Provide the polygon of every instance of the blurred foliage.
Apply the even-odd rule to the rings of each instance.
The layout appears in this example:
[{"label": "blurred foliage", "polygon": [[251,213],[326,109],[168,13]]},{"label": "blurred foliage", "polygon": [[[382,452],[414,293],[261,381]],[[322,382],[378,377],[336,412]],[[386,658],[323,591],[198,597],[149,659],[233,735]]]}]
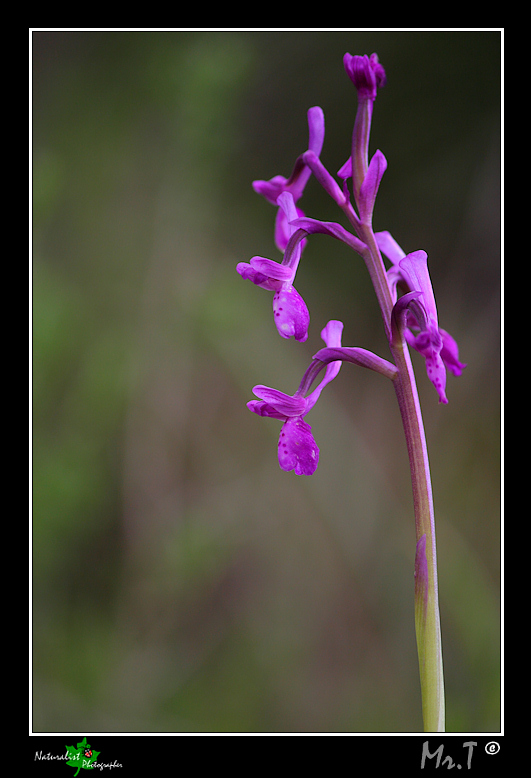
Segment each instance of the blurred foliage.
[{"label": "blurred foliage", "polygon": [[[320,341],[319,332],[330,317],[345,321],[344,343],[387,352],[377,308],[362,262],[342,245],[316,235],[308,244],[296,284],[313,314],[306,345],[280,340],[273,325],[270,295],[240,279],[234,265],[257,254],[279,258],[272,240],[274,209],[251,191],[252,179],[288,173],[307,142],[306,110],[321,104],[328,125],[322,159],[333,173],[347,159],[357,98],[342,66],[343,53],[378,53],[389,78],[375,105],[371,146],[383,150],[389,165],[380,189],[374,227],[390,230],[405,250],[427,249],[442,325],[458,339],[467,368],[461,379],[449,379],[449,406],[440,407],[419,360],[415,360],[431,458],[438,530],[440,590],[449,731],[497,731],[500,726],[500,501],[499,486],[500,260],[500,34],[495,32],[209,31],[33,32],[33,661],[34,731],[183,732],[365,732],[421,730],[420,701],[413,619],[414,530],[407,459],[392,388],[378,376],[346,364],[309,419],[322,453],[319,469],[311,479],[281,472],[276,461],[277,422],[249,414],[244,406],[257,382],[293,392]],[[333,204],[312,180],[300,205],[315,218],[341,220]]]}]

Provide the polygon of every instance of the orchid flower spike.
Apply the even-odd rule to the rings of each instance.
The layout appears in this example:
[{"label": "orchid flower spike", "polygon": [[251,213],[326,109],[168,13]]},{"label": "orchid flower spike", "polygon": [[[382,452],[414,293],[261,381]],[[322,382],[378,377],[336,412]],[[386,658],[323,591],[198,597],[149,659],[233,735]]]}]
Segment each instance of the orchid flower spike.
[{"label": "orchid flower spike", "polygon": [[[294,470],[297,475],[312,475],[317,469],[319,458],[319,449],[312,435],[310,425],[305,421],[305,417],[316,403],[324,386],[335,378],[341,366],[341,361],[333,361],[326,365],[325,375],[317,387],[306,398],[304,395],[317,375],[325,366],[322,362],[312,362],[294,396],[287,395],[275,389],[260,385],[253,387],[253,393],[260,399],[247,402],[247,408],[258,415],[278,419],[283,421],[278,444],[278,456],[280,468],[287,472]],[[340,347],[343,324],[339,321],[331,320],[321,332],[321,336],[328,347]]]},{"label": "orchid flower spike", "polygon": [[436,389],[441,403],[448,403],[445,391],[446,385],[446,369],[450,370],[455,376],[459,376],[467,365],[459,361],[458,345],[451,335],[439,327],[435,299],[427,265],[427,252],[420,250],[406,255],[389,233],[376,233],[377,242],[381,250],[394,264],[388,271],[395,294],[397,283],[403,283],[409,292],[398,298],[393,310],[393,331],[395,338],[403,334],[408,344],[424,356],[429,379]]},{"label": "orchid flower spike", "polygon": [[279,263],[264,257],[255,256],[247,263],[238,263],[236,270],[242,277],[261,287],[274,292],[273,301],[274,318],[279,334],[285,338],[293,337],[300,342],[307,341],[310,316],[304,300],[296,290],[293,283],[307,232],[289,224],[298,217],[292,194],[284,191],[278,198],[279,210],[284,213],[286,228],[289,232],[289,237],[284,254],[283,262]]}]

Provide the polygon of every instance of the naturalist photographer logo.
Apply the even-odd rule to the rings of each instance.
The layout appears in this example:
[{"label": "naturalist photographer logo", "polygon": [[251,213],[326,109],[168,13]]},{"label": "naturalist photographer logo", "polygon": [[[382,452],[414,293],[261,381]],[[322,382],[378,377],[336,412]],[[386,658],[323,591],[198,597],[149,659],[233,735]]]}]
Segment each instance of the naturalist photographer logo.
[{"label": "naturalist photographer logo", "polygon": [[105,768],[123,767],[115,759],[113,762],[105,763],[99,762],[98,758],[101,752],[94,750],[88,742],[85,736],[82,741],[78,743],[76,747],[66,745],[66,753],[59,755],[52,755],[51,753],[35,752],[35,760],[43,760],[48,761],[52,760],[63,761],[70,767],[75,768],[74,778],[78,776],[80,769],[98,769],[101,771]]}]

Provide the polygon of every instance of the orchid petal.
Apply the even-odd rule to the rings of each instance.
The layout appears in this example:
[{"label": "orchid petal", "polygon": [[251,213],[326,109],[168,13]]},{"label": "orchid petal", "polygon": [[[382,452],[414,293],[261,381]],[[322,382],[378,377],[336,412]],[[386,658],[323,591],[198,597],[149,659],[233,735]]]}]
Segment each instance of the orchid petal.
[{"label": "orchid petal", "polygon": [[259,194],[263,196],[272,204],[276,204],[278,197],[284,190],[287,183],[287,179],[284,176],[278,175],[269,180],[256,180],[252,182],[253,189]]},{"label": "orchid petal", "polygon": [[[326,370],[325,375],[317,387],[307,398],[307,405],[308,411],[314,406],[322,391],[322,389],[336,377],[341,367],[341,360],[328,363]],[[332,347],[341,347],[341,338],[344,325],[341,321],[335,320],[330,320],[320,334],[327,346]]]},{"label": "orchid petal", "polygon": [[293,286],[284,285],[280,290],[275,293],[273,300],[273,307],[275,322],[278,331],[281,336],[285,338],[294,337],[297,341],[302,342],[306,341],[308,337],[308,330],[310,318],[307,307],[303,299]]},{"label": "orchid petal", "polygon": [[342,322],[338,320],[330,320],[321,332],[321,337],[328,347],[341,346],[341,339],[344,326]]},{"label": "orchid petal", "polygon": [[416,349],[425,358],[428,377],[434,386],[439,396],[439,401],[446,404],[448,401],[445,394],[446,380],[446,371],[444,363],[440,355],[442,347],[442,338],[437,328],[431,323],[429,323],[426,330],[422,330],[416,337],[410,330],[406,329],[404,333],[405,338],[409,345]]},{"label": "orchid petal", "polygon": [[458,347],[456,342],[452,336],[447,332],[441,328],[439,328],[439,332],[442,338],[443,343],[440,355],[447,369],[448,369],[456,376],[460,376],[466,364],[459,361],[458,356]]},{"label": "orchid petal", "polygon": [[285,421],[286,419],[286,414],[281,413],[274,408],[273,406],[262,400],[251,400],[246,404],[249,410],[263,417],[267,417],[279,419]]},{"label": "orchid petal", "polygon": [[[274,232],[274,241],[276,246],[280,251],[285,252],[290,238],[293,231],[283,210],[279,208],[276,214]],[[301,239],[299,255],[306,244],[306,239]],[[297,208],[297,216],[303,217],[304,213],[301,209]]]},{"label": "orchid petal", "polygon": [[[448,403],[445,392],[446,382],[446,368],[458,377],[467,365],[459,361],[457,343],[447,332],[438,326],[436,305],[427,265],[427,253],[421,250],[409,254],[400,259],[401,250],[389,233],[376,233],[379,248],[396,263],[388,272],[388,277],[392,272],[396,278],[405,282],[411,291],[402,296],[395,304],[392,314],[392,327],[394,340],[403,334],[408,344],[414,348],[425,357],[428,376],[438,392],[440,402]],[[421,330],[415,335],[409,328]]]},{"label": "orchid petal", "polygon": [[427,325],[427,318],[423,307],[418,298],[422,296],[421,291],[415,291],[402,295],[394,305],[391,318],[392,336],[394,344],[398,345],[408,325],[408,320],[412,307],[416,316],[416,321],[418,325],[425,329]]},{"label": "orchid petal", "polygon": [[300,396],[290,396],[273,388],[262,385],[256,385],[252,390],[255,395],[285,417],[300,416],[306,411],[306,399]]},{"label": "orchid petal", "polygon": [[293,196],[290,192],[286,191],[281,194],[277,199],[277,205],[281,208],[285,215],[288,223],[296,219],[298,215],[297,210]]},{"label": "orchid petal", "polygon": [[283,282],[292,280],[294,274],[291,268],[264,257],[256,256],[250,260],[251,267],[256,271],[272,279],[278,280]]},{"label": "orchid petal", "polygon": [[427,254],[424,250],[419,250],[408,254],[399,263],[399,268],[410,290],[422,292],[423,303],[429,319],[437,325],[437,312],[433,290],[427,264]]},{"label": "orchid petal", "polygon": [[324,114],[322,110],[319,106],[314,106],[308,110],[307,115],[309,131],[309,143],[308,148],[318,156],[320,155],[323,146],[325,134],[325,127]]},{"label": "orchid petal", "polygon": [[[307,114],[309,133],[309,141],[308,148],[311,153],[319,157],[324,141],[325,130],[324,121],[324,114],[320,107],[316,106],[308,110]],[[311,175],[312,170],[307,166],[304,159],[304,155],[301,155],[296,161],[294,168],[290,177],[286,183],[285,190],[293,194],[295,202],[300,199],[303,193],[307,182]]]},{"label": "orchid petal", "polygon": [[371,218],[378,189],[383,175],[387,167],[387,162],[385,157],[381,151],[377,150],[373,156],[367,170],[367,172],[361,185],[358,199],[359,215],[362,222],[369,222]]},{"label": "orchid petal", "polygon": [[311,433],[311,427],[299,415],[287,420],[281,429],[278,447],[278,456],[280,467],[287,472],[294,470],[297,475],[312,475],[317,469],[319,458],[319,449]]},{"label": "orchid petal", "polygon": [[377,244],[381,252],[392,262],[392,266],[387,272],[387,276],[389,283],[394,303],[397,298],[397,286],[402,278],[398,262],[407,256],[388,231],[382,231],[375,234]]},{"label": "orchid petal", "polygon": [[[302,195],[307,182],[311,174],[311,171],[300,156],[296,161],[292,172],[288,180],[282,175],[275,176],[269,180],[255,180],[252,184],[254,190],[274,205],[282,193],[287,191],[291,193],[295,201],[299,200]],[[318,157],[322,149],[325,131],[324,124],[324,114],[320,107],[316,106],[309,110],[307,114],[309,133],[309,150]]]},{"label": "orchid petal", "polygon": [[352,158],[350,155],[347,160],[337,173],[337,176],[342,179],[345,180],[352,177]]},{"label": "orchid petal", "polygon": [[255,284],[270,291],[277,291],[280,289],[282,281],[272,279],[257,270],[247,263],[238,263],[236,270],[242,278],[252,281]]},{"label": "orchid petal", "polygon": [[[289,240],[297,228],[290,223],[298,217],[304,217],[304,212],[295,205],[294,197],[291,192],[285,191],[277,199],[278,210],[275,223],[275,242],[278,248],[282,251],[286,250]],[[296,267],[303,249],[307,242],[303,238],[297,246],[298,256],[292,258],[289,264]]]},{"label": "orchid petal", "polygon": [[431,356],[426,356],[426,368],[429,380],[432,382],[439,396],[439,402],[442,403],[447,404],[448,400],[445,393],[446,381],[446,369],[439,353],[434,351]]},{"label": "orchid petal", "polygon": [[394,239],[389,231],[382,231],[374,233],[378,246],[383,254],[394,264],[399,264],[397,263],[407,255],[405,253]]}]

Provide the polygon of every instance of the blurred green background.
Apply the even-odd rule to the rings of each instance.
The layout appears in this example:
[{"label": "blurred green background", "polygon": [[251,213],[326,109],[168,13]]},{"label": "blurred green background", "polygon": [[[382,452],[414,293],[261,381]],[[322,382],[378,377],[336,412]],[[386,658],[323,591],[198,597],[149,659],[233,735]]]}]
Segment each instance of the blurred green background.
[{"label": "blurred green background", "polygon": [[[273,324],[270,294],[237,276],[235,266],[256,254],[281,259],[273,243],[274,208],[252,191],[251,180],[290,174],[295,158],[307,148],[306,110],[320,104],[327,120],[322,161],[334,175],[347,158],[356,106],[355,90],[342,68],[343,54],[378,53],[389,78],[376,100],[370,150],[382,149],[388,161],[376,208],[374,229],[389,229],[406,252],[424,248],[429,258],[441,325],[456,337],[466,369],[461,378],[448,377],[449,406],[440,406],[420,358],[413,353],[429,445],[436,510],[448,731],[497,731],[500,721],[500,32],[290,31],[33,31],[33,727],[36,732],[375,732],[422,731],[413,608],[414,524],[407,457],[393,387],[380,376],[346,363],[308,418],[322,454],[318,471],[311,479],[281,472],[275,455],[280,422],[251,415],[244,405],[259,382],[293,394],[330,318],[345,321],[344,342],[389,355],[377,306],[362,260],[338,242],[320,235],[309,239],[296,281],[313,317],[306,344],[280,339]],[[343,222],[342,214],[312,178],[299,204],[309,216]]]}]

